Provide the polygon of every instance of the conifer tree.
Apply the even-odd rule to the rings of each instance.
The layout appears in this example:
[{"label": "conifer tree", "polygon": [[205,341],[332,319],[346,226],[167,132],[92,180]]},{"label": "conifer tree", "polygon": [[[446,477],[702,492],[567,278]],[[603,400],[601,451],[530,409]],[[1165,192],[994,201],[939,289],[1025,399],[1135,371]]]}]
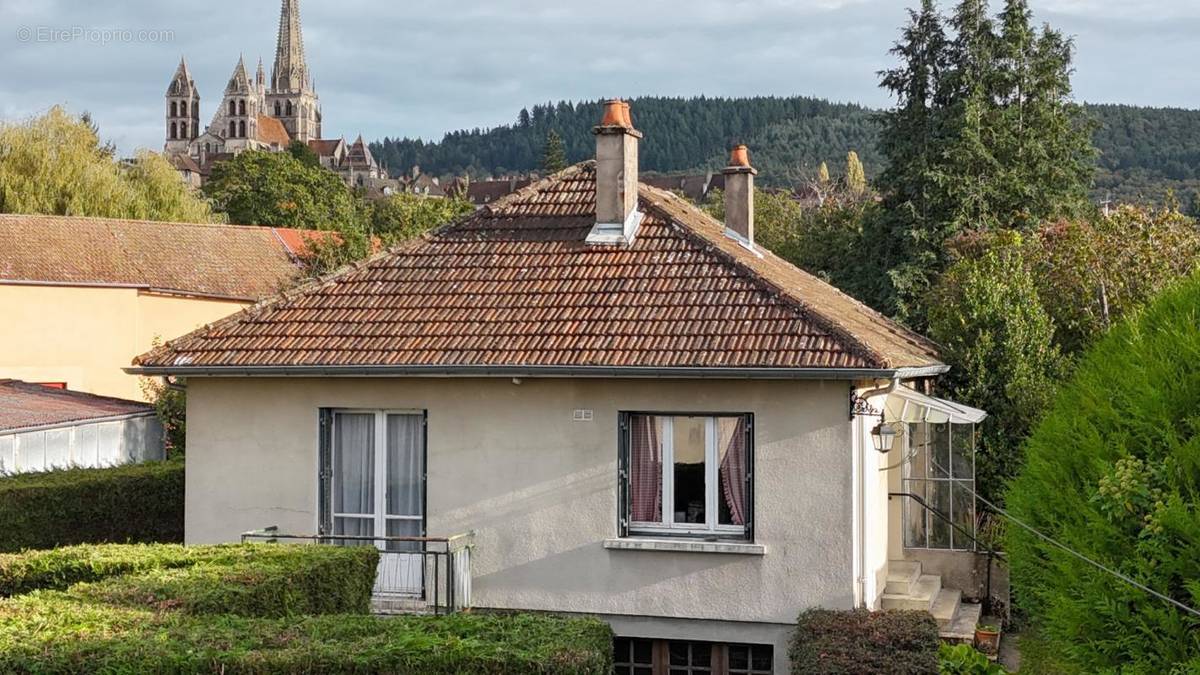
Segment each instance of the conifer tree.
[{"label": "conifer tree", "polygon": [[543,170],[547,173],[555,173],[564,169],[567,165],[565,150],[563,142],[561,138],[554,130],[550,130],[547,134],[545,144],[543,149],[542,166]]},{"label": "conifer tree", "polygon": [[855,197],[861,197],[866,191],[867,185],[864,167],[856,151],[851,150],[847,156],[846,181],[846,186],[849,193]]}]

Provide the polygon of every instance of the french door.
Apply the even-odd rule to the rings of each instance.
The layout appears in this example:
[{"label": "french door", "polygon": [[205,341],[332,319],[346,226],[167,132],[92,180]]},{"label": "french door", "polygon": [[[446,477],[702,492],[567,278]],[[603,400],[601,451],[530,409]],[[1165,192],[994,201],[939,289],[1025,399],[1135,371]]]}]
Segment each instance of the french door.
[{"label": "french door", "polygon": [[330,517],[326,519],[333,535],[364,537],[362,541],[338,540],[346,544],[373,544],[382,551],[375,588],[376,594],[421,597],[424,591],[423,543],[412,541],[390,541],[387,537],[425,537],[425,417],[423,412],[372,410],[337,410],[331,416]]}]

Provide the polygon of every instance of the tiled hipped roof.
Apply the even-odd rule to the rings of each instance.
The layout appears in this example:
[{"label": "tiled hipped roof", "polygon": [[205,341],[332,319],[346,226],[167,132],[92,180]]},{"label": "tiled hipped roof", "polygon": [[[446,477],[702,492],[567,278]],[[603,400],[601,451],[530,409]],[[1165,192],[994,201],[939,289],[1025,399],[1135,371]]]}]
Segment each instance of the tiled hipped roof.
[{"label": "tiled hipped roof", "polygon": [[404,367],[497,367],[782,368],[888,369],[939,365],[933,345],[808,274],[764,251],[761,257],[724,234],[723,226],[672,194],[642,185],[638,196],[645,217],[632,245],[602,246],[584,243],[595,218],[595,164],[587,161],[497,201],[468,217],[351,268],[253,307],[139,357],[134,364],[146,367]]},{"label": "tiled hipped roof", "polygon": [[80,286],[115,285],[207,296],[258,300],[294,283],[300,272],[292,253],[274,230],[263,227],[178,223],[63,216],[0,214],[0,283],[45,283]]}]

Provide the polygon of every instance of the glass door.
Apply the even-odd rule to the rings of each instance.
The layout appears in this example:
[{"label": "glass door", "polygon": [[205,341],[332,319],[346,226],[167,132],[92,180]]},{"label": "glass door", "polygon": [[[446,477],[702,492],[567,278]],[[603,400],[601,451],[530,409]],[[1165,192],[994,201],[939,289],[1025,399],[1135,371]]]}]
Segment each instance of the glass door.
[{"label": "glass door", "polygon": [[424,537],[425,530],[425,426],[423,413],[379,411],[340,411],[333,414],[332,520],[333,534],[364,537],[362,541],[344,540],[345,544],[374,544],[382,553],[374,592],[387,595],[422,596],[424,591],[423,543],[418,541],[394,541],[391,537]]}]

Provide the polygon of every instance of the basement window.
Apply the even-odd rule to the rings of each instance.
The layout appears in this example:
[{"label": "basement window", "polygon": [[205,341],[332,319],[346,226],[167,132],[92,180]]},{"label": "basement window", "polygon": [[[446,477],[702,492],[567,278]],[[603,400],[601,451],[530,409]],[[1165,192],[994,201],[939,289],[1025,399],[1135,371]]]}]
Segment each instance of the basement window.
[{"label": "basement window", "polygon": [[629,413],[620,415],[621,443],[619,469],[620,535],[675,535],[721,539],[752,540],[753,478],[753,416],[749,414]]}]

